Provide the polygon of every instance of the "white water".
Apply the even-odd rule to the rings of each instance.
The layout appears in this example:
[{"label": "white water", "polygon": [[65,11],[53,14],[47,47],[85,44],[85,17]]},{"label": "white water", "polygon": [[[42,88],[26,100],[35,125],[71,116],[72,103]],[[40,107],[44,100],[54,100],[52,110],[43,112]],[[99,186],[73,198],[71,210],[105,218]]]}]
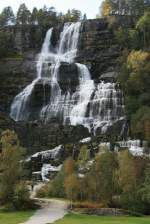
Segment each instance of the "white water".
[{"label": "white water", "polygon": [[[113,123],[124,118],[123,95],[115,83],[107,83],[101,82],[97,84],[91,79],[91,75],[86,65],[80,64],[75,62],[77,54],[81,25],[80,21],[76,23],[66,23],[60,35],[60,40],[58,45],[55,50],[56,53],[53,53],[51,39],[53,33],[53,29],[48,29],[37,64],[37,78],[18,95],[15,98],[12,104],[10,116],[16,121],[27,120],[31,117],[32,119],[32,111],[31,96],[35,86],[38,84],[39,80],[42,80],[43,88],[49,80],[50,90],[50,98],[48,102],[43,100],[41,109],[38,111],[39,115],[36,119],[41,119],[45,122],[47,122],[54,118],[58,121],[64,124],[79,125],[83,125],[89,129],[89,131],[95,132],[100,127],[101,132],[105,132],[107,128],[113,125]],[[78,79],[78,84],[73,92],[68,86],[67,91],[62,91],[59,81],[59,74],[62,63],[66,63],[69,67],[73,62],[77,68],[78,74],[76,74]]]},{"label": "white water", "polygon": [[41,77],[43,62],[44,62],[49,51],[51,36],[52,36],[52,32],[53,28],[49,29],[46,35],[42,48],[41,53],[38,60],[37,65],[37,78],[29,85],[19,94],[15,97],[12,103],[11,108],[10,116],[16,121],[28,120],[29,114],[29,105],[30,97],[35,85]]}]

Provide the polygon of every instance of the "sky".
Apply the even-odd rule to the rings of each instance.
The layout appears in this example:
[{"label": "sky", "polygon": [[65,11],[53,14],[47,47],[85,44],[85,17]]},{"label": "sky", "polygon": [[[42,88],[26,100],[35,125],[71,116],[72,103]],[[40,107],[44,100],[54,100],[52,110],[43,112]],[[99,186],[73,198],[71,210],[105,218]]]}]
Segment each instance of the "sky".
[{"label": "sky", "polygon": [[73,8],[81,10],[82,14],[86,13],[89,20],[90,19],[95,18],[96,14],[98,14],[98,10],[102,0],[0,0],[0,10],[1,12],[3,8],[7,6],[11,6],[13,9],[15,13],[21,3],[25,3],[27,7],[28,7],[31,11],[33,7],[42,8],[44,4],[45,5],[48,7],[50,7],[52,6],[56,8],[56,11],[65,13],[68,9],[72,9]]}]

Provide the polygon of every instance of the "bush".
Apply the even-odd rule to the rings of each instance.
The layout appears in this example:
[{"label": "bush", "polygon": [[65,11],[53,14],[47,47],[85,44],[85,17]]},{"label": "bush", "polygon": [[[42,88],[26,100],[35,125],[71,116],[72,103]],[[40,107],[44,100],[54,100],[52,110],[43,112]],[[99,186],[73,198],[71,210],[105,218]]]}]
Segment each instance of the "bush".
[{"label": "bush", "polygon": [[48,185],[46,185],[44,186],[37,191],[36,196],[39,198],[44,198],[48,196],[48,194],[49,188],[48,190]]},{"label": "bush", "polygon": [[16,185],[14,194],[13,201],[14,206],[17,210],[28,209],[32,207],[32,205],[30,197],[29,189],[27,187],[24,182],[22,182]]}]

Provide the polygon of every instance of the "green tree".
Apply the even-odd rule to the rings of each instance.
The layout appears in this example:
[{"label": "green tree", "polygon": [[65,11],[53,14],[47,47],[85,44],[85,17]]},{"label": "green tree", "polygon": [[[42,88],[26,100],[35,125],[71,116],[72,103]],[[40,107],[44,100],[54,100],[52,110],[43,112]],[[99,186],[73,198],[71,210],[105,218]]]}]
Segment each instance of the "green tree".
[{"label": "green tree", "polygon": [[143,15],[145,7],[144,0],[135,0],[137,1],[133,0],[109,0],[109,2],[112,8],[112,12],[113,14],[126,15],[138,16]]},{"label": "green tree", "polygon": [[127,150],[120,152],[119,157],[119,168],[117,172],[118,176],[118,181],[120,188],[122,192],[120,197],[121,201],[121,206],[126,209],[134,211],[140,212],[144,211],[145,207],[142,201],[141,195],[139,193],[139,187],[143,181],[145,166],[145,160],[143,159],[136,158],[130,154]]},{"label": "green tree", "polygon": [[139,191],[139,192],[142,196],[142,199],[143,201],[148,203],[149,205],[150,203],[150,163],[149,165],[145,171],[145,178],[143,183]]},{"label": "green tree", "polygon": [[38,25],[38,11],[36,7],[34,7],[31,15],[31,24],[36,25]]},{"label": "green tree", "polygon": [[2,12],[1,15],[0,24],[1,26],[5,26],[14,25],[15,23],[15,17],[12,9],[9,5],[8,7],[5,7]]},{"label": "green tree", "polygon": [[17,15],[17,24],[23,25],[30,24],[31,14],[29,10],[28,9],[25,4],[21,4],[18,10]]},{"label": "green tree", "polygon": [[86,163],[87,162],[88,162],[90,158],[89,151],[87,145],[83,145],[80,149],[80,152],[78,157],[78,161],[79,165],[83,165],[83,167]]},{"label": "green tree", "polygon": [[115,153],[111,152],[107,149],[106,150],[106,151],[97,156],[96,160],[91,169],[89,177],[90,178],[90,182],[94,184],[91,189],[94,189],[95,187],[95,199],[100,202],[104,204],[106,206],[110,205],[112,202],[112,198],[116,189],[115,178],[115,171],[116,173],[117,163]]},{"label": "green tree", "polygon": [[20,181],[23,174],[23,169],[21,161],[23,157],[23,149],[20,145],[18,138],[14,131],[11,131],[7,130],[2,133],[1,142],[2,150],[0,156],[0,162],[1,160],[0,167],[0,198],[2,203],[11,203],[13,200],[14,195],[16,186]]},{"label": "green tree", "polygon": [[133,133],[135,137],[147,140],[149,143],[150,141],[150,107],[144,106],[140,108],[132,117],[131,123],[132,133]]},{"label": "green tree", "polygon": [[137,23],[136,28],[142,33],[143,37],[144,46],[147,47],[149,47],[150,45],[150,37],[149,39],[150,33],[150,11],[146,12],[145,12],[143,16],[139,19]]},{"label": "green tree", "polygon": [[0,31],[0,58],[2,58],[13,55],[14,53],[15,55],[14,46],[14,39],[13,34],[8,32]]}]

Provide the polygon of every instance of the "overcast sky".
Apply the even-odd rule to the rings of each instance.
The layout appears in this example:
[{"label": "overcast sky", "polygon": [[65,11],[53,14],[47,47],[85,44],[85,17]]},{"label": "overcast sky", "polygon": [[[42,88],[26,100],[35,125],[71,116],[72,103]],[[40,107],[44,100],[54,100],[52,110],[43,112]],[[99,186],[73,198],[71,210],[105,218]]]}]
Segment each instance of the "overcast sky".
[{"label": "overcast sky", "polygon": [[7,6],[11,6],[13,9],[15,13],[21,3],[25,3],[27,7],[28,7],[31,11],[33,7],[41,8],[44,6],[42,5],[47,5],[47,7],[49,7],[54,6],[58,12],[65,12],[69,9],[71,9],[73,8],[81,10],[83,14],[86,13],[88,18],[95,18],[96,14],[98,13],[98,9],[102,1],[103,0],[0,0],[0,10],[1,12],[3,8]]}]

